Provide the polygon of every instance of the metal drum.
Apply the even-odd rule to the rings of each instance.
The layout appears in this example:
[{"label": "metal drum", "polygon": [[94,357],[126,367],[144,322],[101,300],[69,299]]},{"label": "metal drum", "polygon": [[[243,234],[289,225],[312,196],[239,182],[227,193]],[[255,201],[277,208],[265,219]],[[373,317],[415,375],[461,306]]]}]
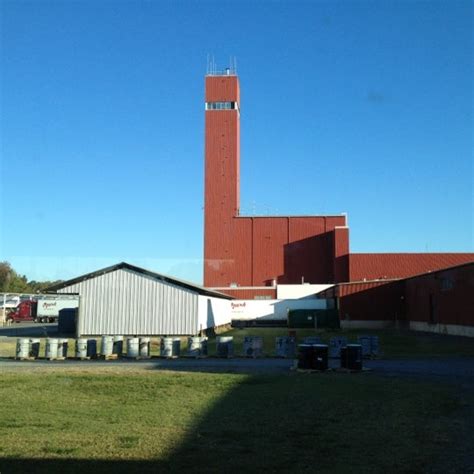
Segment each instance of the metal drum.
[{"label": "metal drum", "polygon": [[324,344],[315,344],[311,347],[313,347],[313,356],[311,361],[312,363],[312,368],[317,370],[324,371],[328,369],[328,345]]},{"label": "metal drum", "polygon": [[97,343],[96,339],[88,339],[87,342],[87,357],[94,358],[98,357],[97,356]]},{"label": "metal drum", "polygon": [[295,354],[296,346],[295,337],[285,336],[280,337],[276,337],[275,341],[276,349],[276,353],[277,357],[290,358],[294,358]]},{"label": "metal drum", "polygon": [[259,336],[245,336],[243,343],[243,355],[246,357],[252,357],[254,358],[263,356],[263,337]]},{"label": "metal drum", "polygon": [[341,349],[346,346],[348,341],[346,337],[334,337],[330,339],[329,346],[329,357],[332,358],[339,358],[341,353]]},{"label": "metal drum", "polygon": [[58,358],[67,358],[68,348],[68,339],[64,339],[58,339],[58,350],[57,355],[58,353]]},{"label": "metal drum", "polygon": [[362,346],[359,344],[348,344],[346,347],[346,368],[352,370],[362,370]]},{"label": "metal drum", "polygon": [[26,359],[30,357],[30,339],[24,338],[19,338],[17,339],[16,352],[16,358],[22,360],[22,359]]},{"label": "metal drum", "polygon": [[113,354],[118,356],[119,357],[122,355],[123,351],[123,336],[114,336],[113,339]]},{"label": "metal drum", "polygon": [[135,337],[129,337],[126,342],[127,350],[127,357],[135,358],[139,356],[139,338]]},{"label": "metal drum", "polygon": [[101,355],[106,358],[111,356],[113,354],[113,350],[114,340],[113,336],[107,335],[103,335],[101,341]]},{"label": "metal drum", "polygon": [[37,338],[33,339],[30,339],[30,345],[31,343],[30,350],[30,357],[34,358],[38,358],[40,353],[40,339],[35,339]]},{"label": "metal drum", "polygon": [[208,337],[189,337],[188,340],[188,353],[187,351],[188,356],[192,356],[196,357],[201,356],[208,356]]},{"label": "metal drum", "polygon": [[151,339],[148,337],[140,337],[139,342],[139,353],[140,357],[144,358],[148,358],[150,357]]},{"label": "metal drum", "polygon": [[378,356],[379,354],[379,337],[377,336],[371,336],[371,355],[374,356]]},{"label": "metal drum", "polygon": [[45,357],[48,359],[56,359],[58,356],[58,350],[59,340],[57,339],[48,338],[46,340],[45,353]]},{"label": "metal drum", "polygon": [[371,356],[371,336],[367,336],[365,335],[363,336],[359,336],[358,338],[358,342],[362,349],[362,357],[363,357],[367,358]]},{"label": "metal drum", "polygon": [[87,339],[83,338],[78,338],[76,341],[76,347],[75,354],[76,358],[78,358],[82,359],[87,357],[87,353],[88,343]]},{"label": "metal drum", "polygon": [[163,337],[160,342],[160,355],[163,357],[178,357],[180,354],[180,346],[181,342],[180,338],[174,337]]},{"label": "metal drum", "polygon": [[311,369],[313,365],[314,350],[312,344],[298,344],[298,368],[303,369]]},{"label": "metal drum", "polygon": [[231,336],[220,336],[216,338],[216,352],[218,357],[232,357],[233,355],[233,337]]}]

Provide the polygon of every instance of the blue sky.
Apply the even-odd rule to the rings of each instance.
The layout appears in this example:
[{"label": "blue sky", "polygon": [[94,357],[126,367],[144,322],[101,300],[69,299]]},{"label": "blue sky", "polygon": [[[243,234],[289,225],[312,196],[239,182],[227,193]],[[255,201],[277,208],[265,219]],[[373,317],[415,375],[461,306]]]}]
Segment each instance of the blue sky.
[{"label": "blue sky", "polygon": [[473,251],[473,2],[378,2],[96,1],[2,1],[1,6],[1,229],[0,260],[7,260],[31,279],[69,278],[123,260],[200,283],[202,277],[203,219],[204,78],[208,53],[223,69],[235,55],[241,84],[241,209],[248,214],[335,214],[348,212],[352,252]]}]

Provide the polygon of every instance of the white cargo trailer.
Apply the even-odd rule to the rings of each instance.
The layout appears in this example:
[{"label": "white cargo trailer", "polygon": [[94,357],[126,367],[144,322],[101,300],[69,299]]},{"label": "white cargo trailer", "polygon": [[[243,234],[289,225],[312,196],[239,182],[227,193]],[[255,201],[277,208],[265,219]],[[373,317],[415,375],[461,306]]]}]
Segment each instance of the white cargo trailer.
[{"label": "white cargo trailer", "polygon": [[37,306],[36,321],[41,323],[52,322],[57,322],[59,315],[59,311],[63,309],[70,308],[74,309],[78,308],[79,300],[77,296],[68,297],[68,296],[43,296],[37,299]]}]

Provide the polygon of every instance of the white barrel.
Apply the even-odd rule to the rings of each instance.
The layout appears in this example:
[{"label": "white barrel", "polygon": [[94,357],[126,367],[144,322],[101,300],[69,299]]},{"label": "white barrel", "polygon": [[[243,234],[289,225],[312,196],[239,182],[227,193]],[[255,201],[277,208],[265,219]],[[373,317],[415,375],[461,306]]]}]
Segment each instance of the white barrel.
[{"label": "white barrel", "polygon": [[38,358],[40,353],[40,339],[36,338],[32,339],[30,339],[30,357],[34,358]]},{"label": "white barrel", "polygon": [[46,340],[45,353],[45,357],[48,359],[56,359],[58,356],[58,339],[48,338]]},{"label": "white barrel", "polygon": [[105,357],[111,356],[113,353],[113,348],[114,340],[113,336],[105,335],[103,335],[101,341],[101,355]]},{"label": "white barrel", "polygon": [[128,337],[126,343],[127,341],[127,357],[131,357],[135,358],[139,356],[139,338],[135,337]]},{"label": "white barrel", "polygon": [[139,340],[139,353],[140,357],[150,357],[151,339],[152,338],[146,337],[140,337]]},{"label": "white barrel", "polygon": [[346,337],[340,336],[338,337],[334,337],[330,339],[329,344],[329,357],[332,358],[340,358],[341,352],[342,347],[346,347],[348,342]]},{"label": "white barrel", "polygon": [[61,358],[67,358],[68,348],[68,339],[59,339],[58,342],[58,357]]},{"label": "white barrel", "polygon": [[233,356],[233,337],[231,336],[220,336],[216,338],[216,352],[218,357],[229,357]]},{"label": "white barrel", "polygon": [[198,356],[208,356],[208,337],[195,337],[188,337],[188,355],[197,357]]},{"label": "white barrel", "polygon": [[16,352],[16,358],[19,359],[25,359],[30,357],[30,339],[24,338],[19,338],[17,339]]},{"label": "white barrel", "polygon": [[282,336],[280,337],[276,337],[275,343],[276,347],[276,353],[277,357],[290,358],[294,358],[296,353],[296,342],[295,337],[291,336]]},{"label": "white barrel", "polygon": [[162,337],[160,344],[160,355],[163,357],[178,357],[180,354],[180,347],[181,341],[179,337]]},{"label": "white barrel", "polygon": [[243,343],[243,355],[246,357],[261,357],[263,354],[263,337],[259,336],[245,336]]},{"label": "white barrel", "polygon": [[87,356],[88,340],[85,338],[78,338],[76,341],[76,349],[75,354],[76,358],[86,358]]},{"label": "white barrel", "polygon": [[121,356],[123,352],[123,336],[119,336],[117,335],[113,337],[113,353],[114,355]]}]

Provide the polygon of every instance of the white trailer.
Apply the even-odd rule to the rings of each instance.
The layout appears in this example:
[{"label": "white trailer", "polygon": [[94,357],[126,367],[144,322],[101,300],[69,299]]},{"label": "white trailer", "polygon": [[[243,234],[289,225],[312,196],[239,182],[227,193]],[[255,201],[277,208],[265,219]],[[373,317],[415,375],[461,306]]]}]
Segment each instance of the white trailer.
[{"label": "white trailer", "polygon": [[77,296],[42,296],[37,299],[37,306],[36,321],[41,323],[52,322],[57,322],[60,310],[68,308],[78,308],[79,300]]}]

